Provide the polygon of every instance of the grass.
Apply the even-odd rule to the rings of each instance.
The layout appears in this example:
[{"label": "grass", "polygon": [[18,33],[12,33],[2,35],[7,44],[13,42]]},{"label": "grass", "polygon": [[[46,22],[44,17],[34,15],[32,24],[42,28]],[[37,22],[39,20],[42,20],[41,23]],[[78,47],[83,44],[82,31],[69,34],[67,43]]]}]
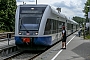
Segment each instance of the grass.
[{"label": "grass", "polygon": [[90,39],[90,35],[89,34],[85,36],[86,39]]},{"label": "grass", "polygon": [[6,32],[4,30],[0,30],[0,33]]}]

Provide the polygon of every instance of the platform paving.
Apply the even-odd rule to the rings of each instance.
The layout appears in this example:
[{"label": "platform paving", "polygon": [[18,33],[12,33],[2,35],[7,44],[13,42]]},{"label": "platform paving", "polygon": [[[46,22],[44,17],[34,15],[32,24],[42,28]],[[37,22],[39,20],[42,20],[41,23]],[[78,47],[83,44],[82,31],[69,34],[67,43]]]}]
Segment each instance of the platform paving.
[{"label": "platform paving", "polygon": [[49,50],[45,52],[33,60],[90,60],[90,40],[86,40],[82,37],[84,36],[79,37],[77,32],[75,32],[75,33],[68,37],[67,40],[67,48],[65,49],[61,49],[61,42],[57,44],[57,45],[53,47]]},{"label": "platform paving", "polygon": [[81,37],[77,37],[79,36],[77,34],[74,39],[67,45],[67,49],[62,51],[57,57],[55,60],[90,60],[90,40],[87,40],[83,39],[82,35]]}]

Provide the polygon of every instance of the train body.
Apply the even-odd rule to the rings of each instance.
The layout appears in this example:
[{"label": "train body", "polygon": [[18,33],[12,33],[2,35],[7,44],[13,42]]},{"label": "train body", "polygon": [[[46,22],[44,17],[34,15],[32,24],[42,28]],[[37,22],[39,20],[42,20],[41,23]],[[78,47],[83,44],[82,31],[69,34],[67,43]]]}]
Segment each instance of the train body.
[{"label": "train body", "polygon": [[33,49],[35,47],[37,50],[37,45],[39,47],[43,46],[41,47],[45,47],[50,46],[59,41],[60,41],[62,33],[61,30],[62,32],[62,26],[65,26],[66,27],[67,35],[67,36],[71,34],[77,30],[78,24],[74,21],[69,19],[64,15],[54,9],[49,5],[30,5],[24,4],[26,5],[20,5],[17,7],[15,19],[15,43],[18,47],[22,49],[27,49],[25,50],[29,49]]}]

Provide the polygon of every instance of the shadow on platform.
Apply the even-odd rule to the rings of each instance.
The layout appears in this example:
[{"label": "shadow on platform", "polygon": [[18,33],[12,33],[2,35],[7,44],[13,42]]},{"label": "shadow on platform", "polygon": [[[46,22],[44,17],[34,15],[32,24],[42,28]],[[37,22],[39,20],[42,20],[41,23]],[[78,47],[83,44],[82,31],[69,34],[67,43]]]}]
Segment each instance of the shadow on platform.
[{"label": "shadow on platform", "polygon": [[79,55],[79,56],[73,56],[71,57],[76,58],[80,58],[78,57],[80,56],[84,58],[86,59],[84,60],[90,60],[90,42],[86,42],[84,43],[83,43],[77,47],[71,50],[73,51],[73,52]]}]

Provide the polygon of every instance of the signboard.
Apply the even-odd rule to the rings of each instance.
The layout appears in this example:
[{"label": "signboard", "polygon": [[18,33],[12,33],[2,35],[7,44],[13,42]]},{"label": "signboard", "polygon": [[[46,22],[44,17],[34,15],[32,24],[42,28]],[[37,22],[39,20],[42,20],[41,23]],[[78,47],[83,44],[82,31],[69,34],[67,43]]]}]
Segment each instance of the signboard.
[{"label": "signboard", "polygon": [[90,18],[90,12],[88,12],[88,18]]}]

